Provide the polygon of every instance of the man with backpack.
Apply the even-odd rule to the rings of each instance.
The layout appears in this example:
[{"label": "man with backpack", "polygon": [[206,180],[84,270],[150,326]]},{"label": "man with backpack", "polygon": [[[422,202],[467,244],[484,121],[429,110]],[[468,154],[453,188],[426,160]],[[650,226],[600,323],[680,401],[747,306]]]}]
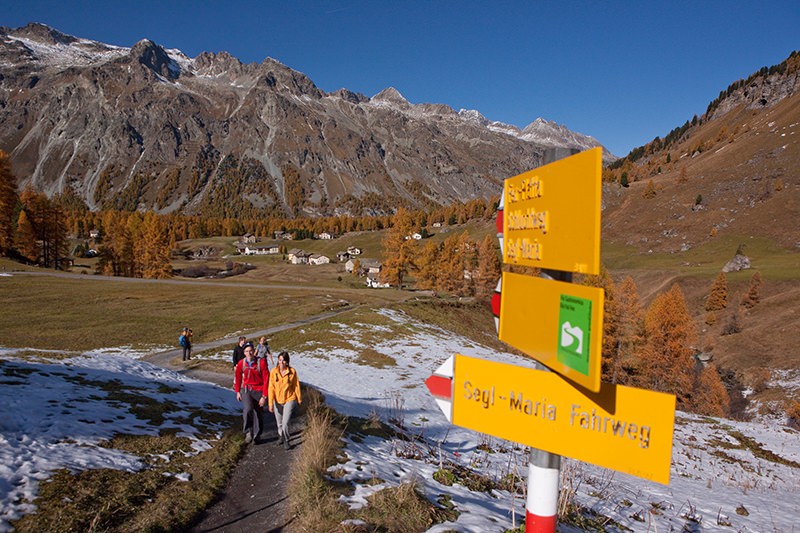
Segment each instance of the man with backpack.
[{"label": "man with backpack", "polygon": [[238,402],[242,402],[243,408],[243,429],[245,436],[245,442],[249,444],[258,438],[263,429],[263,422],[262,418],[263,408],[267,401],[269,386],[269,374],[265,360],[255,356],[255,350],[251,342],[243,346],[244,356],[236,365],[234,372],[234,388]]},{"label": "man with backpack", "polygon": [[179,338],[179,343],[182,348],[182,353],[183,361],[188,361],[191,357],[191,347],[192,349],[191,340],[192,332],[190,328],[184,327],[181,334]]}]

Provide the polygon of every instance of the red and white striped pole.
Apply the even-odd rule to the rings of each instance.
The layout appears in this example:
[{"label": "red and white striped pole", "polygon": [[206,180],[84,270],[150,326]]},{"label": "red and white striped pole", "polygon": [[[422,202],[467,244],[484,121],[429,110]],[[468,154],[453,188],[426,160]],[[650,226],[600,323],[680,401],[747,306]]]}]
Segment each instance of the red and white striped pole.
[{"label": "red and white striped pole", "polygon": [[556,530],[558,507],[560,464],[560,456],[555,454],[532,448],[530,455],[527,490],[525,533],[552,533]]}]

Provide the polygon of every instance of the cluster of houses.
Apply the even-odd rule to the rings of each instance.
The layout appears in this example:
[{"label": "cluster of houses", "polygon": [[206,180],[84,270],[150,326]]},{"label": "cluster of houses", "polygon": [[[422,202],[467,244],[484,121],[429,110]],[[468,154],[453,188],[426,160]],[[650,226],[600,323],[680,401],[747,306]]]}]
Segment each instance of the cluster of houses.
[{"label": "cluster of houses", "polygon": [[[387,288],[390,284],[379,282],[379,276],[382,266],[381,262],[376,259],[364,258],[358,258],[364,252],[360,247],[351,246],[345,251],[338,252],[335,257],[336,263],[344,263],[346,271],[352,273],[358,268],[358,272],[355,273],[366,277],[366,285],[375,288]],[[237,249],[241,255],[276,255],[281,254],[281,244],[258,245],[256,235],[249,233],[241,237],[241,242],[237,243]],[[289,263],[299,265],[299,264],[320,265],[332,263],[331,258],[321,254],[310,253],[298,248],[292,248],[286,252],[286,258]],[[275,239],[291,240],[291,235],[283,232],[276,232]],[[320,239],[333,239],[332,235],[328,233],[322,233],[316,237]]]}]

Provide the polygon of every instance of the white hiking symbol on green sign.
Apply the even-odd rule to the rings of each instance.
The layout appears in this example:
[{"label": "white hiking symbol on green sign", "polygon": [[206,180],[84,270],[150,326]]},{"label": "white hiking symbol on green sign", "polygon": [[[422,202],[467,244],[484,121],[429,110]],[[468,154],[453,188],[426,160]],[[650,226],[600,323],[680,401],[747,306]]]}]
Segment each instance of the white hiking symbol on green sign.
[{"label": "white hiking symbol on green sign", "polygon": [[588,346],[590,341],[592,310],[592,300],[566,294],[560,294],[559,323],[559,338],[557,350],[557,360],[572,369],[587,375],[589,374],[589,350],[584,350],[584,346]]}]

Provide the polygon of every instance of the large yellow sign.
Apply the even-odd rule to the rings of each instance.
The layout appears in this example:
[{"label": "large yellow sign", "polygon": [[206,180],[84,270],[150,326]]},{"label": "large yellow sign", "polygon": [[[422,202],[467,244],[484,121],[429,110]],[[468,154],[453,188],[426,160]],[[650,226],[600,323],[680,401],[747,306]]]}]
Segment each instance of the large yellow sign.
[{"label": "large yellow sign", "polygon": [[473,358],[457,354],[454,363],[452,422],[457,425],[535,448],[587,462],[665,484],[669,484],[674,423],[675,395],[604,383],[599,393],[586,395],[582,393],[554,373]]},{"label": "large yellow sign", "polygon": [[602,150],[598,147],[532,170],[505,180],[503,205],[503,262],[510,264],[516,264],[572,272],[599,274],[600,236],[600,212],[602,165]]},{"label": "large yellow sign", "polygon": [[499,339],[527,354],[548,367],[578,384],[594,392],[600,390],[604,294],[603,289],[530,276],[504,272],[502,277],[498,335]]}]

